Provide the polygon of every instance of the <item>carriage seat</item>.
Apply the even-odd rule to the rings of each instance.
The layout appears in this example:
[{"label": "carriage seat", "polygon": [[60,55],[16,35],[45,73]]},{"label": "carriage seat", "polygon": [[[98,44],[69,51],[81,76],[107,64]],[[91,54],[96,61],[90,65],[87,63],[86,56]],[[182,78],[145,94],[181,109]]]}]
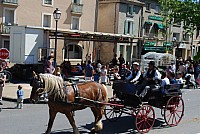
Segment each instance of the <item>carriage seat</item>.
[{"label": "carriage seat", "polygon": [[181,93],[181,90],[179,89],[183,88],[183,84],[179,84],[175,83],[175,84],[164,85],[166,86],[164,87],[166,92],[166,94],[177,93]]}]

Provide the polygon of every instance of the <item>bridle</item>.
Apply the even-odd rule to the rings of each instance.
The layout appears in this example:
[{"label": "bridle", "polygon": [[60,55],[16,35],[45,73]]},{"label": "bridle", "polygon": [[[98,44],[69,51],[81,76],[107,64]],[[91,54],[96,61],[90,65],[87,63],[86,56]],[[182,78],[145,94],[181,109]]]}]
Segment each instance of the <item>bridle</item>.
[{"label": "bridle", "polygon": [[[35,82],[37,86],[36,93],[38,93],[38,95],[41,95],[44,94],[45,91],[43,90],[43,92],[39,92],[40,89],[44,89],[45,88],[45,85],[41,78],[40,78],[39,74],[37,78],[35,78]],[[39,93],[38,92],[39,92]]]}]

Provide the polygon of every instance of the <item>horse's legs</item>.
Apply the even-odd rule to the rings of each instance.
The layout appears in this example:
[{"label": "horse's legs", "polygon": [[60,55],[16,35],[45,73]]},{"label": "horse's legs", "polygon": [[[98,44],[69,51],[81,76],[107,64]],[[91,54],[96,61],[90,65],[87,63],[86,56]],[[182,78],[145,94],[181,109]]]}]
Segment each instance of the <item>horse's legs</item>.
[{"label": "horse's legs", "polygon": [[50,134],[53,123],[56,116],[57,112],[50,109],[49,110],[49,118],[48,127],[45,134]]},{"label": "horse's legs", "polygon": [[65,114],[69,121],[73,129],[73,133],[76,134],[80,134],[78,128],[76,126],[75,121],[73,115],[73,113],[72,112],[69,112],[65,113]]},{"label": "horse's legs", "polygon": [[91,131],[99,132],[100,131],[103,129],[103,125],[101,120],[103,115],[103,109],[94,107],[91,108],[91,109],[94,115],[95,119],[95,124],[94,128],[91,129]]}]

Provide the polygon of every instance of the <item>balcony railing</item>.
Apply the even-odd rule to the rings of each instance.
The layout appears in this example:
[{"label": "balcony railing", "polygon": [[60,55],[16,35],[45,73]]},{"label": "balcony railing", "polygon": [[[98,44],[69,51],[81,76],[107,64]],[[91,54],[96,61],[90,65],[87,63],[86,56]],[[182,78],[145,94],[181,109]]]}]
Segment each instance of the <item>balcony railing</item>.
[{"label": "balcony railing", "polygon": [[83,4],[72,3],[72,7],[71,12],[77,14],[82,14]]},{"label": "balcony railing", "polygon": [[0,34],[10,34],[10,27],[18,24],[11,24],[5,23],[1,23],[0,26]]},{"label": "balcony railing", "polygon": [[2,4],[7,4],[18,5],[18,0],[2,0],[2,2],[1,0]]}]

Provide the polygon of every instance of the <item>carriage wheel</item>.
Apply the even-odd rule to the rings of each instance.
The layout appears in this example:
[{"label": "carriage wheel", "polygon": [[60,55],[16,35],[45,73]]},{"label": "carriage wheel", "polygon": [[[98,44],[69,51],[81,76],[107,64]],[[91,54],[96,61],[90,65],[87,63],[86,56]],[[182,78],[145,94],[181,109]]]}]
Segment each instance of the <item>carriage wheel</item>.
[{"label": "carriage wheel", "polygon": [[[113,122],[116,121],[121,117],[122,113],[122,108],[117,106],[117,103],[115,107],[115,105],[107,105],[104,110],[104,113],[107,120],[108,118],[108,120]],[[114,98],[113,98],[109,100],[109,103],[114,104],[116,103]]]},{"label": "carriage wheel", "polygon": [[146,133],[153,127],[155,119],[155,113],[153,108],[151,108],[153,107],[149,105],[145,105],[141,107],[136,115],[136,128],[139,133]]},{"label": "carriage wheel", "polygon": [[170,126],[174,126],[178,125],[178,124],[181,120],[183,116],[184,112],[184,103],[182,97],[178,96],[175,96],[171,97],[168,101],[164,110],[164,116],[165,122],[168,123],[166,124]]}]

